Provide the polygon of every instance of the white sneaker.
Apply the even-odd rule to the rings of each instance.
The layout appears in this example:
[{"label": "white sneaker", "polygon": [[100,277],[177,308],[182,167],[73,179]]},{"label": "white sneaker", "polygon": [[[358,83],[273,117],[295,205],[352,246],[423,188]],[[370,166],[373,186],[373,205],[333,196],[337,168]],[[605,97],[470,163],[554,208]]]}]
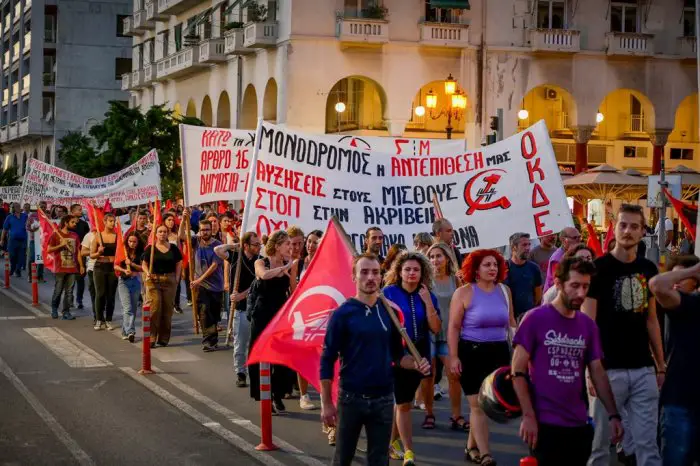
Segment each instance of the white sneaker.
[{"label": "white sneaker", "polygon": [[94,328],[94,330],[98,331],[102,329],[101,323],[96,323],[98,324],[95,324],[93,328]]},{"label": "white sneaker", "polygon": [[107,330],[111,331],[112,330],[115,328],[113,327],[111,322],[106,322],[106,326]]},{"label": "white sneaker", "polygon": [[317,408],[315,404],[311,401],[310,396],[307,394],[300,396],[300,408],[303,410],[313,410]]},{"label": "white sneaker", "polygon": [[434,399],[436,400],[440,400],[444,395],[444,394],[439,384],[435,384],[434,387]]}]

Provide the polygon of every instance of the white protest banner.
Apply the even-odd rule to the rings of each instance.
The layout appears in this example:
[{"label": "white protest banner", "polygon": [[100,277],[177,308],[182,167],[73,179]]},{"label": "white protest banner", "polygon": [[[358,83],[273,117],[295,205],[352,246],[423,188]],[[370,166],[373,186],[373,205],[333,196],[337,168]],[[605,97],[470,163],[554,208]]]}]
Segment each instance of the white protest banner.
[{"label": "white protest banner", "polygon": [[524,232],[540,237],[573,225],[559,171],[546,126],[542,120],[525,131],[498,143],[475,150],[435,156],[399,156],[326,143],[321,137],[292,132],[263,122],[256,178],[251,187],[253,193],[251,205],[246,205],[246,214],[260,236],[296,224],[306,231],[323,228],[333,214],[341,221],[357,247],[361,248],[367,227],[379,226],[385,234],[385,246],[394,243],[412,244],[412,237],[419,232],[430,232],[435,218],[433,198],[439,202],[442,212],[453,224],[456,244],[463,250],[498,247],[508,243],[509,236],[515,232]]},{"label": "white protest banner", "polygon": [[51,204],[69,205],[73,203],[83,203],[89,199],[102,206],[108,198],[111,205],[116,208],[144,204],[160,196],[160,173],[157,152],[153,150],[132,165],[113,174],[97,178],[86,178],[32,158],[27,161],[27,169],[22,186],[21,201],[36,205],[41,199]]},{"label": "white protest banner", "polygon": [[4,202],[9,203],[20,202],[21,189],[21,185],[17,186],[0,186],[0,199]]},{"label": "white protest banner", "polygon": [[[246,190],[251,152],[254,146],[255,131],[180,125],[181,154],[183,171],[183,194],[185,205],[189,206],[222,200],[231,201],[244,199]],[[465,140],[416,139],[393,137],[331,135],[316,135],[317,140],[330,144],[355,147],[361,150],[408,156],[427,156],[463,152]],[[281,126],[281,131],[287,131]]]}]

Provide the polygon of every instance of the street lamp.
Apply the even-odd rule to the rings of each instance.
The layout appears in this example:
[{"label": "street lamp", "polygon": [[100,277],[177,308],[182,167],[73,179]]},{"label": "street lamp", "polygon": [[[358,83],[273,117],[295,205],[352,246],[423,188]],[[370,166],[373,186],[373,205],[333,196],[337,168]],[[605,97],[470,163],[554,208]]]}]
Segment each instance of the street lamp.
[{"label": "street lamp", "polygon": [[[430,111],[430,117],[434,120],[447,116],[447,125],[445,129],[447,135],[447,139],[452,139],[452,119],[459,121],[462,117],[467,105],[467,101],[466,94],[456,86],[458,85],[450,73],[444,83],[445,94],[449,97],[447,100],[447,106],[437,111],[438,101],[438,96],[434,93],[432,89],[426,94],[426,100],[425,105]],[[422,106],[416,107],[416,115],[422,116],[419,112],[419,107],[424,115],[426,109]]]},{"label": "street lamp", "polygon": [[599,112],[598,112],[596,116],[596,121],[598,124],[604,121],[604,117],[603,113]]},{"label": "street lamp", "polygon": [[518,119],[521,120],[525,120],[529,117],[529,113],[528,110],[524,109],[521,109],[518,113]]},{"label": "street lamp", "polygon": [[337,102],[335,105],[335,111],[338,113],[342,113],[346,110],[346,106],[344,102]]}]

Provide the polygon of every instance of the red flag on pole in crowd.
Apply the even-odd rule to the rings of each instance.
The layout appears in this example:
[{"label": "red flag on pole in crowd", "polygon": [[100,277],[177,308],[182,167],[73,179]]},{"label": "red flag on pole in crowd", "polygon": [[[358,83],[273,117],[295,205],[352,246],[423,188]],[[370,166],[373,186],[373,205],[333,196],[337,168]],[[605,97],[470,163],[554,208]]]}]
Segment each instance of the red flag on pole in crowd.
[{"label": "red flag on pole in crowd", "polygon": [[[119,220],[117,218],[115,227],[116,233],[116,252],[115,256],[114,263],[118,265],[126,259],[125,240]],[[121,273],[115,270],[115,275],[119,277]]]},{"label": "red flag on pole in crowd", "polygon": [[665,194],[678,214],[681,221],[691,236],[692,241],[696,241],[696,235],[698,211],[698,206],[686,203],[673,197],[669,191],[665,188],[663,188]]},{"label": "red flag on pole in crowd", "polygon": [[583,223],[585,224],[588,234],[587,246],[594,252],[596,258],[601,257],[604,253],[600,241],[598,234],[593,225],[588,222],[584,220]]},{"label": "red flag on pole in crowd", "polygon": [[42,210],[38,210],[38,217],[40,226],[42,254],[44,263],[44,267],[52,272],[55,272],[56,266],[54,259],[54,254],[48,253],[49,241],[56,228],[55,226]]},{"label": "red flag on pole in crowd", "polygon": [[608,253],[610,245],[610,244],[615,238],[614,233],[615,227],[615,223],[614,221],[610,221],[608,225],[608,229],[606,235],[603,246],[604,252]]},{"label": "red flag on pole in crowd", "polygon": [[104,211],[91,202],[88,205],[88,218],[90,225],[91,229],[98,232],[102,232],[104,229]]},{"label": "red flag on pole in crowd", "polygon": [[103,213],[108,213],[112,212],[112,208],[111,203],[109,199],[106,199],[103,210],[105,212]]},{"label": "red flag on pole in crowd", "polygon": [[153,221],[151,234],[149,236],[149,240],[148,245],[155,243],[155,236],[157,228],[161,225],[163,221],[162,219],[161,204],[160,199],[156,199],[152,206],[149,202],[149,206],[153,215]]},{"label": "red flag on pole in crowd", "polygon": [[173,205],[172,200],[168,199],[166,202],[165,207],[167,211],[168,211],[173,208]]},{"label": "red flag on pole in crowd", "polygon": [[227,212],[228,208],[228,206],[226,202],[224,201],[218,201],[218,206],[217,210],[218,214],[223,214]]},{"label": "red flag on pole in crowd", "polygon": [[[248,364],[267,362],[286,366],[297,372],[320,392],[320,358],[330,314],[348,298],[355,295],[355,287],[351,277],[353,253],[333,223],[329,222],[327,230],[307,271],[286,303],[269,324],[257,340],[250,352]],[[334,382],[334,392],[338,384]]]}]

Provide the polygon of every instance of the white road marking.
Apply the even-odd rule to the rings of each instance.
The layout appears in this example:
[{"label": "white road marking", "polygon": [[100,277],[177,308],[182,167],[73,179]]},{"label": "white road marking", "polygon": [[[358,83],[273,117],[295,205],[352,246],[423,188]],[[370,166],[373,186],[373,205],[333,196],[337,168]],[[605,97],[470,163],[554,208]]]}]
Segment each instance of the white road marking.
[{"label": "white road marking", "polygon": [[[172,376],[164,373],[155,366],[153,368],[159,377],[166,381],[219,414],[225,417],[231,422],[245,429],[259,437],[261,436],[261,431],[258,426],[210,398]],[[299,449],[277,437],[273,436],[274,443],[285,451],[292,454],[297,460],[310,466],[322,466],[325,464],[309,456]]]},{"label": "white road marking", "polygon": [[[0,287],[0,293],[11,299],[21,306],[28,310],[38,317],[43,318],[48,318],[51,316],[47,314],[34,307],[30,305],[31,300],[31,296],[15,288],[8,290]],[[14,294],[18,294],[24,297],[25,301],[22,300]]]},{"label": "white road marking", "polygon": [[268,453],[255,450],[254,446],[241,437],[226,429],[216,422],[191,406],[181,399],[175,396],[146,377],[140,375],[133,369],[129,367],[121,367],[120,370],[161,398],[169,403],[185,414],[220,436],[229,443],[266,465],[275,466],[283,466],[283,463],[272,457]]},{"label": "white road marking", "polygon": [[53,327],[40,327],[38,328],[25,328],[24,330],[30,335],[36,339],[64,361],[69,366],[75,368],[85,368],[108,367],[113,364],[91,349],[71,336],[57,328]]},{"label": "white road marking", "polygon": [[17,390],[27,401],[46,424],[49,428],[71,453],[80,465],[91,466],[95,464],[88,454],[86,453],[40,402],[28,389],[23,383],[12,371],[2,358],[0,358],[0,370],[7,378]]},{"label": "white road marking", "polygon": [[157,347],[151,351],[151,355],[162,362],[166,363],[181,362],[192,362],[202,360],[199,357],[182,348],[170,347]]},{"label": "white road marking", "polygon": [[24,320],[32,320],[37,318],[37,316],[0,316],[0,321]]}]

